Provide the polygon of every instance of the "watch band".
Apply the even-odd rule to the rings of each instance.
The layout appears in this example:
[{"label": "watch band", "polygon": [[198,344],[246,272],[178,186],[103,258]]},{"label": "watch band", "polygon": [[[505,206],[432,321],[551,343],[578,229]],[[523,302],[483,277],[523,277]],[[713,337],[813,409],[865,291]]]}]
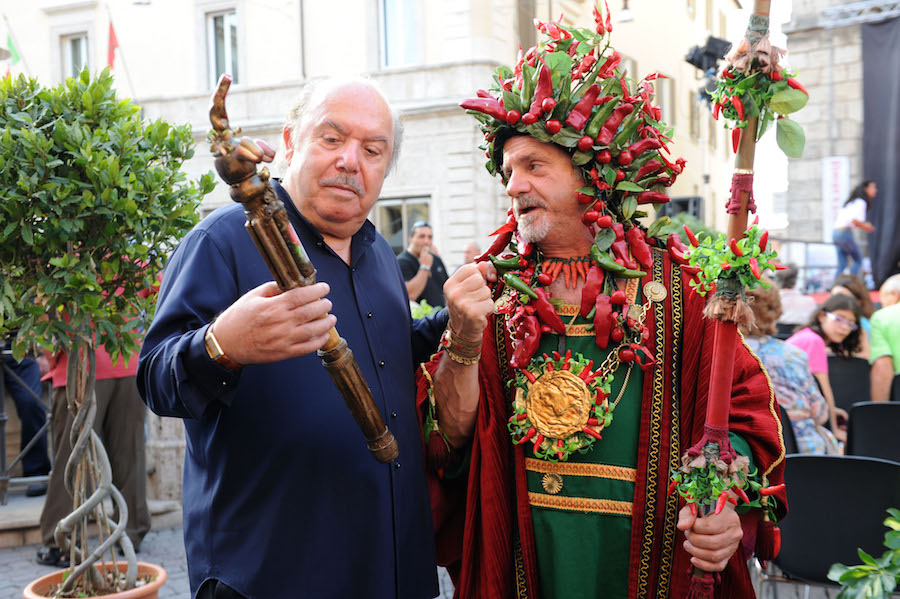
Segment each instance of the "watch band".
[{"label": "watch band", "polygon": [[231,359],[225,354],[213,332],[213,325],[211,324],[207,329],[204,339],[206,349],[210,358],[223,367],[230,371],[236,371],[241,369],[243,365]]}]

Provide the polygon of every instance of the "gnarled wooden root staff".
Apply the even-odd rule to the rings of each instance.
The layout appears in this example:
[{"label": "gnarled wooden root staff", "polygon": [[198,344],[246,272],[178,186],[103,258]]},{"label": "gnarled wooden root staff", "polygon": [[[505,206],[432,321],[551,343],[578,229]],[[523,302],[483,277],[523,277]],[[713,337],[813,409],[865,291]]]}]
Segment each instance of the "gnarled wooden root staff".
[{"label": "gnarled wooden root staff", "polygon": [[[290,223],[283,204],[276,194],[269,180],[268,170],[264,168],[257,172],[257,165],[271,150],[246,138],[239,138],[240,130],[233,131],[230,127],[225,107],[225,97],[231,82],[230,76],[222,75],[212,100],[210,119],[213,128],[209,137],[217,171],[222,179],[231,186],[230,194],[233,200],[243,205],[247,219],[246,228],[278,285],[283,291],[316,283],[316,271]],[[329,339],[319,353],[324,365],[363,433],[369,450],[379,462],[388,463],[398,456],[397,442],[385,424],[351,351],[333,327],[329,332]]]}]

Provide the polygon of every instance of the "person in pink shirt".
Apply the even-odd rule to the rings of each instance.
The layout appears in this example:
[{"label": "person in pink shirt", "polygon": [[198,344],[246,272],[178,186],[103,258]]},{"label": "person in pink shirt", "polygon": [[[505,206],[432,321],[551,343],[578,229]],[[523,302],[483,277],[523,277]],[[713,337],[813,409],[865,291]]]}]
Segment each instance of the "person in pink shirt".
[{"label": "person in pink shirt", "polygon": [[847,412],[835,406],[834,397],[828,375],[827,353],[829,348],[834,355],[848,357],[859,349],[860,341],[860,310],[857,301],[851,296],[837,294],[831,296],[814,312],[808,325],[790,337],[787,342],[803,350],[808,355],[810,371],[816,379],[829,406],[831,428],[836,438],[842,442],[846,440],[846,430],[838,427],[838,418],[847,419]]}]

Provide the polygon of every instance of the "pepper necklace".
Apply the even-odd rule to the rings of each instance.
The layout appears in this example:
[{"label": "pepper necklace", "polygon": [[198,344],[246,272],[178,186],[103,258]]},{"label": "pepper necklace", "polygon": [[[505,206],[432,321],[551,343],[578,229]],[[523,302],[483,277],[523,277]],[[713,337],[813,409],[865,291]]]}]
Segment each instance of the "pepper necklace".
[{"label": "pepper necklace", "polygon": [[[502,276],[507,288],[496,303],[496,312],[507,317],[507,327],[513,339],[514,350],[510,363],[516,371],[513,383],[516,390],[508,429],[515,444],[532,442],[534,456],[552,461],[565,461],[574,452],[584,452],[601,437],[601,431],[611,424],[614,409],[623,396],[635,362],[644,370],[654,367],[655,361],[645,344],[649,337],[649,330],[643,323],[651,301],[662,301],[667,291],[657,282],[649,282],[644,289],[645,305],[635,305],[636,286],[632,294],[617,288],[612,276],[607,278],[606,271],[588,257],[534,259],[533,263],[518,255],[504,261],[492,259],[495,265],[519,266],[519,270],[508,269]],[[594,370],[593,361],[564,349],[566,328],[546,289],[561,273],[565,276],[566,287],[576,287],[578,276],[584,280],[579,315],[592,321],[587,327],[594,330],[597,347],[606,349],[611,341],[615,344],[602,363]],[[542,333],[559,333],[561,347],[551,355],[535,356]],[[614,376],[622,362],[630,365],[617,398],[610,404],[609,397]]]}]

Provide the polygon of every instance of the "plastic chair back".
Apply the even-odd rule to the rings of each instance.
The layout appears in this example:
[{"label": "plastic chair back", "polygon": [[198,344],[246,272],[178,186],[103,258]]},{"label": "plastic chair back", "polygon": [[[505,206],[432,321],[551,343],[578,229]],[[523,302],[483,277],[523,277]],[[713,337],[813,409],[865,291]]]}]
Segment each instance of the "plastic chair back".
[{"label": "plastic chair back", "polygon": [[867,360],[855,357],[845,358],[834,356],[828,356],[829,379],[834,395],[835,405],[849,412],[853,403],[870,401],[870,366]]},{"label": "plastic chair back", "polygon": [[795,434],[787,412],[784,407],[779,404],[779,411],[781,419],[785,452],[787,454],[795,454],[799,452]]},{"label": "plastic chair back", "polygon": [[883,525],[888,508],[900,506],[900,463],[874,458],[851,456],[826,456],[793,454],[786,457],[785,477],[789,509],[787,517],[780,523],[782,539],[781,552],[774,562],[789,577],[809,582],[829,584],[826,574],[833,563],[851,565],[860,563],[857,551],[858,546],[877,558],[885,551],[883,540],[887,528]]},{"label": "plastic chair back", "polygon": [[845,453],[849,455],[876,457],[900,462],[900,402],[871,402],[867,401],[855,404],[850,411],[850,419],[848,425],[848,436]]},{"label": "plastic chair back", "polygon": [[892,383],[890,400],[896,402],[900,402],[900,375],[896,375],[894,378]]}]

